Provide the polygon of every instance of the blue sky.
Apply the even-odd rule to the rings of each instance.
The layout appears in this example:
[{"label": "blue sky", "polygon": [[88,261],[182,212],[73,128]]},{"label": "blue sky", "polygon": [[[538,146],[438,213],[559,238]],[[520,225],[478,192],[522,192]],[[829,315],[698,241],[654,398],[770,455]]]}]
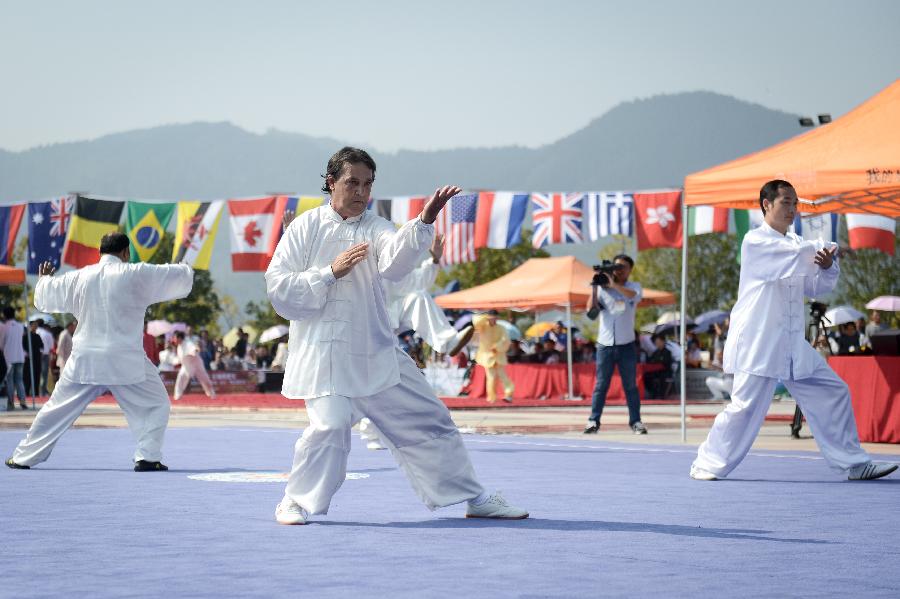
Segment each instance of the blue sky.
[{"label": "blue sky", "polygon": [[91,0],[31,2],[0,1],[0,148],[16,151],[48,143],[86,139],[117,131],[195,121],[229,121],[258,133],[272,128],[335,138],[384,150],[547,144],[573,132],[622,101],[679,91],[710,90],[791,112],[843,114],[900,76],[900,1],[621,2],[546,1],[362,2],[223,1],[133,2]]}]

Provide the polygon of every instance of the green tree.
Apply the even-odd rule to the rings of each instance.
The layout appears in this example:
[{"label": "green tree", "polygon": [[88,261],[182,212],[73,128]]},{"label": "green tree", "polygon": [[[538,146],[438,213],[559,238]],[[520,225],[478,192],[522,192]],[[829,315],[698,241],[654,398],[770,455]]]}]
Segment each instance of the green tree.
[{"label": "green tree", "polygon": [[523,229],[520,242],[508,249],[498,249],[482,248],[478,250],[478,256],[475,261],[456,265],[447,270],[439,273],[436,279],[437,286],[443,286],[453,280],[458,280],[462,289],[466,289],[492,281],[510,272],[532,257],[549,257],[546,251],[534,248],[531,241],[532,231]]},{"label": "green tree", "polygon": [[[881,295],[900,295],[900,253],[892,256],[875,249],[860,249],[840,261],[841,274],[834,293],[833,304],[848,304],[862,310],[867,302]],[[843,220],[839,231],[841,246],[849,246],[845,222]],[[895,247],[900,241],[900,231],[895,236]]]},{"label": "green tree", "polygon": [[[734,235],[707,234],[688,237],[687,313],[693,315],[715,309],[730,309],[736,300],[740,266],[737,262],[737,240]],[[675,293],[679,307],[681,296],[681,248],[653,248],[639,253],[631,279],[645,287]],[[638,326],[655,319],[663,309],[648,309],[638,316]],[[673,309],[665,306],[664,310]]]},{"label": "green tree", "polygon": [[[196,329],[207,328],[213,334],[218,334],[218,317],[222,309],[211,275],[207,270],[195,270],[194,281],[192,291],[186,298],[174,301],[155,304],[149,308],[148,312],[150,319],[163,319],[173,322],[184,322]],[[172,254],[174,239],[174,234],[166,232],[160,243],[160,247],[151,259],[150,263],[159,264],[168,263]]]},{"label": "green tree", "polygon": [[288,325],[288,321],[277,314],[269,301],[265,300],[255,302],[248,302],[245,308],[245,313],[251,318],[247,323],[256,328],[260,332],[270,327],[280,324]]}]

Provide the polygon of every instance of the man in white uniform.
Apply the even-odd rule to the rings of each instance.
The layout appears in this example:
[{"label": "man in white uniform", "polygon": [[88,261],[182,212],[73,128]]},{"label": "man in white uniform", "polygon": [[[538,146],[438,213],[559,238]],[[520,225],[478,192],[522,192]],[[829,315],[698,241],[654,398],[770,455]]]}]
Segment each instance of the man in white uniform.
[{"label": "man in white uniform", "polygon": [[848,388],[804,337],[805,321],[804,296],[817,297],[833,290],[838,278],[839,268],[834,256],[837,246],[830,242],[804,240],[788,230],[797,211],[798,196],[789,182],[774,179],[763,186],[760,193],[760,205],[764,215],[764,224],[746,234],[741,249],[741,270],[738,298],[731,314],[731,326],[724,350],[724,372],[735,375],[730,404],[717,417],[691,468],[690,477],[700,480],[713,480],[726,477],[745,457],[757,435],[770,405],[778,379],[782,380],[806,416],[820,450],[830,466],[847,474],[850,480],[868,480],[888,475],[898,467],[893,464],[875,464],[860,446]]},{"label": "man in white uniform", "polygon": [[208,397],[215,399],[216,395],[212,382],[199,355],[200,351],[197,342],[192,336],[187,336],[182,330],[174,333],[177,354],[181,367],[176,378],[173,396],[175,400],[180,400],[188,386],[192,378],[196,378]]},{"label": "man in white uniform", "polygon": [[455,330],[440,307],[436,303],[428,291],[435,281],[444,247],[443,235],[436,234],[429,250],[430,256],[423,261],[421,265],[397,282],[387,282],[386,287],[390,303],[391,325],[396,333],[412,330],[436,351],[454,356],[470,341],[474,333],[474,327],[468,326],[459,331]]},{"label": "man in white uniform", "polygon": [[149,304],[186,297],[193,285],[193,270],[186,264],[171,265],[129,264],[129,238],[121,233],[108,233],[101,239],[99,263],[53,278],[53,265],[47,261],[38,268],[40,276],[34,292],[34,304],[41,311],[51,313],[72,313],[79,321],[71,355],[50,398],[37,415],[27,435],[6,462],[9,467],[26,469],[47,459],[58,440],[92,401],[108,389],[122,408],[137,443],[134,471],[159,471],[168,469],[161,462],[161,448],[170,410],[168,395],[156,369],[145,354],[142,341],[144,317]]},{"label": "man in white uniform", "polygon": [[73,345],[73,334],[77,326],[77,320],[73,319],[66,326],[60,334],[57,344],[57,366],[62,373],[71,354]]},{"label": "man in white uniform", "polygon": [[403,353],[390,326],[383,280],[397,281],[410,272],[433,240],[435,218],[459,188],[442,187],[427,201],[421,214],[397,230],[392,223],[367,210],[376,164],[365,151],[345,147],[329,159],[323,191],[331,196],[329,204],[306,212],[293,221],[279,243],[266,274],[268,296],[276,312],[290,320],[289,351],[282,392],[287,398],[305,399],[310,423],[296,444],[292,468],[284,497],[275,510],[276,521],[283,524],[305,524],[310,514],[326,514],[332,498],[345,479],[352,424],[360,416],[369,417],[379,429],[421,500],[431,509],[468,501],[467,517],[520,519],[528,516],[527,512],[510,506],[499,494],[487,494],[478,482],[459,433],[446,409],[409,356]]}]

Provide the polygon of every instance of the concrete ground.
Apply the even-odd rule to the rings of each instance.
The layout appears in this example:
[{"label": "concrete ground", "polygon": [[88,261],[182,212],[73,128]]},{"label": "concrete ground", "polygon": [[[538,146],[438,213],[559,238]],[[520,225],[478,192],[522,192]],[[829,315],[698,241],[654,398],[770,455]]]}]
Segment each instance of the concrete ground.
[{"label": "concrete ground", "polygon": [[[584,407],[511,408],[453,410],[453,419],[464,432],[479,434],[522,434],[526,435],[581,438],[588,413]],[[207,428],[214,427],[303,429],[308,423],[305,409],[205,408],[173,405],[170,421],[171,428]],[[600,432],[591,438],[602,441],[643,445],[673,445],[682,444],[679,405],[642,406],[642,420],[649,430],[648,435],[634,435],[627,426],[627,409],[623,406],[608,406],[605,411]],[[799,440],[790,438],[789,427],[795,404],[790,400],[773,402],[766,421],[754,445],[754,449],[816,451],[816,446],[806,425]],[[718,402],[687,405],[687,445],[696,447],[704,440],[716,414],[722,410],[723,404]],[[119,407],[94,403],[76,422],[75,427],[102,428],[126,428],[126,422]],[[0,429],[28,429],[36,412],[18,410],[0,413]],[[871,453],[900,455],[900,445],[865,443],[864,448]]]}]

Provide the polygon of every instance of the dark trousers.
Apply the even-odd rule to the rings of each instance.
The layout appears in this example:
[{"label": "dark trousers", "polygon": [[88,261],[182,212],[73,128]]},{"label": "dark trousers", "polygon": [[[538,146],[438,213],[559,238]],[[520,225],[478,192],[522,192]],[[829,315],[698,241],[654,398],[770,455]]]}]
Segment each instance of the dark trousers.
[{"label": "dark trousers", "polygon": [[636,383],[637,356],[634,343],[628,343],[623,345],[607,346],[598,346],[596,359],[597,371],[596,383],[592,397],[592,407],[590,420],[599,422],[602,414],[614,369],[617,366],[625,393],[629,414],[629,426],[640,421],[640,398]]}]

